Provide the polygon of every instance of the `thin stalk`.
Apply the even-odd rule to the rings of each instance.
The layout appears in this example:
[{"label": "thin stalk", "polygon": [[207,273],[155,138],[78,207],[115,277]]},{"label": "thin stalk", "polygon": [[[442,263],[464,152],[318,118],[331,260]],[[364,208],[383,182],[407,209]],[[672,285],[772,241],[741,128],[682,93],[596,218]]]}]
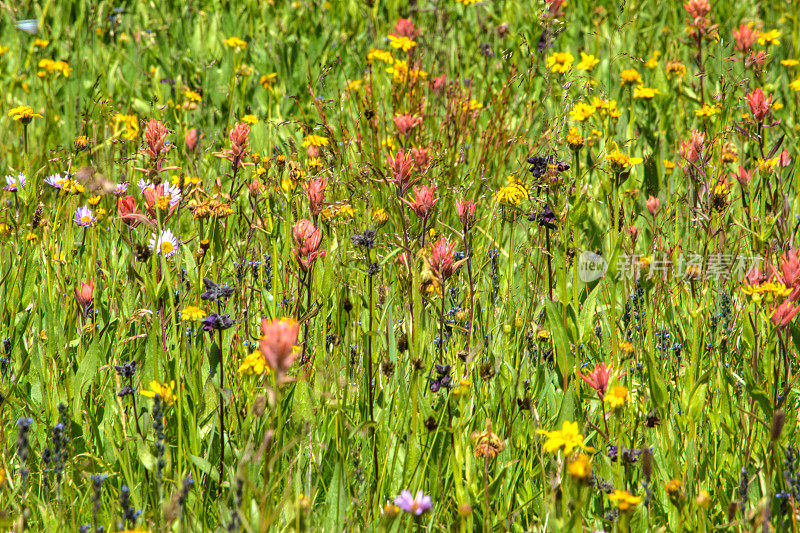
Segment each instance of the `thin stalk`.
[{"label": "thin stalk", "polygon": [[[466,350],[469,357],[473,333],[474,307],[474,297],[475,293],[472,267],[471,260],[471,252],[469,238],[469,228],[465,225],[463,228],[463,239],[465,250],[467,271],[469,287],[469,322],[467,336],[467,341]],[[465,377],[467,372],[467,368],[465,364]]]},{"label": "thin stalk", "polygon": [[224,470],[224,457],[225,453],[224,444],[225,424],[223,396],[224,378],[224,367],[222,329],[218,329],[218,337],[220,360],[219,366],[220,370],[219,401],[220,444],[219,478],[218,490],[221,492]]},{"label": "thin stalk", "polygon": [[[378,480],[379,472],[378,468],[377,441],[375,428],[374,411],[374,389],[373,370],[372,347],[373,315],[374,287],[372,275],[368,274],[369,311],[367,345],[367,385],[369,404],[370,430],[370,434],[372,441],[372,453],[374,476],[375,476],[372,497],[373,503],[377,495]],[[369,251],[367,257],[367,263],[369,263]]]},{"label": "thin stalk", "polygon": [[439,338],[438,355],[439,364],[443,366],[443,351],[444,341],[443,334],[445,319],[445,280],[443,277],[442,282],[441,291],[442,289],[441,301]]}]

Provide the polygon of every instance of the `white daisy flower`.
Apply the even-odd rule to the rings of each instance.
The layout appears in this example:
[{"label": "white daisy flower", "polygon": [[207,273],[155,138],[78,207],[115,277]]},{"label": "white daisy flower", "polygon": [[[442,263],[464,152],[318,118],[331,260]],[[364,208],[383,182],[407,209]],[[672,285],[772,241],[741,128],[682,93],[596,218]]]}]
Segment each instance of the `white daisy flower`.
[{"label": "white daisy flower", "polygon": [[161,254],[165,257],[170,257],[176,253],[178,248],[178,241],[175,235],[168,228],[159,235],[153,234],[149,241],[149,245],[154,254]]}]

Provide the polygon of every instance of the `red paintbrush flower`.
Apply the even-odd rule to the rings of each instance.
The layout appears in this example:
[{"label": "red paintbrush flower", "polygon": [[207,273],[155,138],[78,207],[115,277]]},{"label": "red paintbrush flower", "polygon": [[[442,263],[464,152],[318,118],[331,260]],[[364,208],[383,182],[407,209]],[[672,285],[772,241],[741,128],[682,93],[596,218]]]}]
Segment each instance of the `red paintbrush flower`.
[{"label": "red paintbrush flower", "polygon": [[598,395],[601,400],[604,398],[611,375],[612,364],[607,365],[602,362],[597,364],[592,372],[585,375],[579,371],[578,373],[579,377],[597,392]]},{"label": "red paintbrush flower", "polygon": [[414,161],[411,155],[405,153],[403,149],[400,149],[394,158],[387,153],[387,161],[389,169],[393,176],[389,181],[396,184],[400,196],[404,195],[407,190],[416,182],[418,178],[412,180],[412,175],[414,167]]},{"label": "red paintbrush flower", "polygon": [[413,200],[411,201],[404,199],[401,200],[408,205],[420,219],[426,220],[433,211],[434,206],[437,200],[436,195],[436,185],[432,186],[427,186],[415,187],[414,190],[415,195]]},{"label": "red paintbrush flower", "polygon": [[313,216],[318,216],[323,209],[325,200],[325,193],[326,179],[322,177],[318,177],[309,181],[306,185],[303,186],[309,203],[309,208]]},{"label": "red paintbrush flower", "polygon": [[264,318],[261,323],[261,336],[259,348],[270,369],[274,371],[279,376],[283,376],[296,359],[298,353],[295,346],[299,331],[299,324],[291,319],[279,319],[271,320]]},{"label": "red paintbrush flower", "polygon": [[760,87],[756,89],[747,94],[747,99],[754,121],[759,122],[763,122],[772,105],[772,97],[767,98]]},{"label": "red paintbrush flower", "polygon": [[475,218],[475,214],[477,203],[470,200],[465,200],[463,201],[456,201],[456,206],[458,217],[464,228],[469,229],[474,224]]}]

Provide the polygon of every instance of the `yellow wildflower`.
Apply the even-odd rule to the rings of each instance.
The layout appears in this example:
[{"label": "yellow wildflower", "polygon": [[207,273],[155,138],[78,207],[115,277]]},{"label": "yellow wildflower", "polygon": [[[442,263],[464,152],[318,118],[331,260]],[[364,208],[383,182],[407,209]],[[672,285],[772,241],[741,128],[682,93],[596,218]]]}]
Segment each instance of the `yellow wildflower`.
[{"label": "yellow wildflower", "polygon": [[800,62],[796,59],[790,58],[789,59],[781,60],[780,63],[782,66],[789,67],[793,67],[797,66]]},{"label": "yellow wildflower", "polygon": [[589,456],[583,453],[581,453],[572,460],[568,462],[567,467],[568,473],[575,478],[581,480],[587,480],[591,475],[591,464]]},{"label": "yellow wildflower", "polygon": [[606,159],[610,164],[613,171],[620,172],[634,165],[642,163],[643,159],[639,157],[631,157],[622,153],[616,148],[614,151],[606,155]]},{"label": "yellow wildflower", "polygon": [[363,83],[363,79],[356,79],[358,80],[353,80],[348,83],[346,87],[348,91],[351,91],[356,92],[361,90]]},{"label": "yellow wildflower", "polygon": [[80,183],[74,180],[70,179],[66,179],[63,183],[61,190],[62,193],[82,194],[85,190],[85,187]]},{"label": "yellow wildflower", "polygon": [[329,140],[325,137],[312,134],[310,134],[305,136],[302,144],[303,147],[313,146],[318,147],[324,147],[329,144]]},{"label": "yellow wildflower", "polygon": [[761,158],[757,158],[757,164],[758,170],[765,173],[769,172],[774,169],[779,160],[779,156],[774,158],[765,160]]},{"label": "yellow wildflower", "polygon": [[571,149],[576,151],[583,147],[585,140],[582,136],[578,131],[576,127],[571,127],[568,134],[566,137],[566,140]]},{"label": "yellow wildflower", "polygon": [[457,397],[467,397],[471,392],[471,381],[463,379],[459,382],[458,386],[453,389],[452,390],[451,394]]},{"label": "yellow wildflower", "polygon": [[695,497],[695,502],[699,507],[704,508],[708,508],[711,503],[711,497],[709,493],[705,490],[700,490],[696,498]]},{"label": "yellow wildflower", "polygon": [[386,69],[387,73],[392,74],[394,83],[399,83],[410,81],[414,82],[419,78],[424,78],[427,76],[427,72],[417,69],[409,69],[407,62],[402,60],[396,60],[392,66]]},{"label": "yellow wildflower", "polygon": [[616,489],[609,497],[609,500],[617,505],[618,509],[623,512],[632,510],[636,505],[642,501],[642,497],[631,495],[628,491]]},{"label": "yellow wildflower", "polygon": [[695,115],[699,117],[712,117],[717,114],[721,112],[720,106],[714,105],[705,104],[699,109],[695,110]]},{"label": "yellow wildflower", "polygon": [[677,498],[681,496],[683,485],[681,481],[677,479],[672,479],[665,484],[665,490],[670,498]]},{"label": "yellow wildflower", "polygon": [[266,372],[269,373],[269,368],[263,354],[259,351],[254,351],[245,357],[238,369],[239,373],[255,375],[260,375]]},{"label": "yellow wildflower", "polygon": [[660,57],[661,53],[660,51],[654,51],[650,59],[647,60],[645,64],[646,67],[651,70],[657,67],[658,63],[658,58]]},{"label": "yellow wildflower", "polygon": [[352,206],[348,204],[344,204],[338,209],[336,214],[338,218],[351,218],[355,217],[355,211]]},{"label": "yellow wildflower", "polygon": [[792,90],[796,92],[800,92],[800,78],[798,78],[790,83],[789,86]]},{"label": "yellow wildflower", "polygon": [[585,446],[583,442],[583,436],[579,431],[577,422],[564,421],[561,430],[550,431],[542,430],[537,430],[538,434],[544,435],[548,438],[543,447],[545,452],[555,453],[563,447],[563,451],[566,456],[570,455],[576,447],[580,448],[586,451],[594,451],[593,448]]},{"label": "yellow wildflower", "polygon": [[385,209],[381,208],[377,208],[373,213],[372,218],[373,222],[380,227],[388,221],[388,214]]},{"label": "yellow wildflower", "polygon": [[394,63],[394,59],[391,52],[383,50],[377,49],[371,49],[367,55],[367,61],[371,62],[376,59],[390,65]]},{"label": "yellow wildflower", "polygon": [[653,98],[661,92],[657,90],[658,89],[645,87],[641,85],[634,89],[633,96],[635,98],[639,98],[649,100]]},{"label": "yellow wildflower", "polygon": [[128,140],[133,140],[137,138],[139,133],[139,126],[137,117],[134,115],[124,115],[119,113],[114,116],[115,130],[119,131],[120,126],[124,127],[123,137]]},{"label": "yellow wildflower", "polygon": [[175,398],[174,394],[175,382],[171,380],[169,384],[162,384],[157,381],[151,381],[149,385],[150,389],[141,391],[141,395],[146,397],[153,398],[158,395],[165,404],[170,405],[174,402]]},{"label": "yellow wildflower", "polygon": [[483,103],[473,99],[468,101],[462,102],[462,109],[469,112],[476,111],[483,108]]},{"label": "yellow wildflower", "polygon": [[780,33],[778,29],[774,29],[764,32],[760,32],[758,35],[758,44],[762,46],[767,45],[780,45]]},{"label": "yellow wildflower", "polygon": [[247,43],[243,40],[235,36],[231,36],[223,41],[224,45],[237,51],[246,47]]},{"label": "yellow wildflower", "polygon": [[595,66],[599,64],[600,60],[593,55],[580,52],[581,60],[577,65],[578,69],[586,71],[591,71]]},{"label": "yellow wildflower", "polygon": [[612,99],[608,99],[608,100],[597,97],[592,98],[591,106],[598,110],[606,112],[611,118],[616,118],[622,114],[618,109],[616,100]]},{"label": "yellow wildflower", "polygon": [[73,143],[76,150],[82,150],[86,149],[89,145],[89,138],[84,135],[80,135],[75,138]]},{"label": "yellow wildflower", "polygon": [[494,196],[496,202],[501,205],[512,205],[516,206],[524,200],[528,198],[528,191],[525,186],[516,180],[513,176],[509,176],[508,183],[497,191]]},{"label": "yellow wildflower", "polygon": [[569,113],[575,121],[583,121],[590,117],[595,113],[596,109],[591,105],[587,104],[583,102],[579,102],[574,105],[573,109]]},{"label": "yellow wildflower", "polygon": [[395,140],[391,137],[386,137],[381,143],[382,146],[386,148],[391,152],[395,152]]},{"label": "yellow wildflower", "polygon": [[199,103],[203,100],[200,94],[196,92],[189,89],[185,89],[183,93],[185,99],[189,102]]},{"label": "yellow wildflower", "polygon": [[765,296],[770,300],[774,298],[783,298],[791,294],[792,289],[779,282],[771,281],[767,281],[762,283],[744,287],[743,292],[752,297],[759,300]]},{"label": "yellow wildflower", "polygon": [[556,73],[568,73],[575,58],[570,52],[556,52],[547,57],[546,62],[548,68]]},{"label": "yellow wildflower", "polygon": [[670,80],[674,78],[680,79],[686,74],[687,70],[685,66],[682,62],[676,60],[668,61],[665,67],[666,77]]},{"label": "yellow wildflower", "polygon": [[388,35],[389,43],[391,47],[396,49],[400,49],[407,52],[417,46],[416,42],[405,36],[398,36],[392,34]]},{"label": "yellow wildflower", "polygon": [[609,404],[611,408],[615,410],[624,406],[629,399],[629,392],[627,387],[621,386],[616,386],[607,393],[604,398],[604,401]]},{"label": "yellow wildflower", "polygon": [[12,108],[7,115],[12,118],[13,121],[18,121],[24,124],[28,124],[35,118],[43,118],[42,114],[34,113],[32,106],[27,105]]},{"label": "yellow wildflower", "polygon": [[259,80],[259,84],[261,85],[263,89],[268,90],[272,90],[273,87],[277,79],[277,73],[274,72],[272,73],[260,76]]},{"label": "yellow wildflower", "polygon": [[258,123],[258,119],[255,115],[249,114],[243,116],[241,120],[245,123],[251,125]]},{"label": "yellow wildflower", "polygon": [[186,306],[181,312],[181,319],[184,321],[188,321],[195,322],[200,321],[206,318],[206,312],[202,309],[197,306]]},{"label": "yellow wildflower", "polygon": [[641,77],[637,70],[633,69],[626,69],[621,72],[621,85],[641,85],[643,82]]},{"label": "yellow wildflower", "polygon": [[55,61],[48,58],[44,58],[39,61],[37,65],[40,70],[36,73],[38,77],[43,78],[50,74],[59,74],[65,77],[69,77],[73,69],[65,62],[60,60],[59,61]]}]

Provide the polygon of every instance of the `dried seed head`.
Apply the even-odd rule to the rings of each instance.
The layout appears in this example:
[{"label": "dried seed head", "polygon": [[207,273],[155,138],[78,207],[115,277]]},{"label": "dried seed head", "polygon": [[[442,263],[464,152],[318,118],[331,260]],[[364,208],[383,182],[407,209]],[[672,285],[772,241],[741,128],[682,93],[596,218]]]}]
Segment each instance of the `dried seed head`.
[{"label": "dried seed head", "polygon": [[42,220],[43,209],[44,205],[40,202],[37,207],[33,216],[31,224],[32,230],[35,230],[40,224]]},{"label": "dried seed head", "polygon": [[134,255],[139,262],[144,262],[148,261],[152,254],[152,251],[149,246],[141,244],[135,243]]},{"label": "dried seed head", "polygon": [[424,424],[426,428],[428,431],[432,431],[436,429],[438,426],[438,424],[436,420],[433,416],[429,416],[425,421]]},{"label": "dried seed head", "polygon": [[640,456],[642,468],[642,471],[646,479],[648,480],[652,477],[653,463],[653,457],[652,452],[650,448],[645,447],[641,451]]},{"label": "dried seed head", "polygon": [[401,334],[397,341],[397,347],[398,351],[402,353],[408,350],[408,339],[407,335],[404,333],[402,334]]},{"label": "dried seed head", "polygon": [[771,441],[775,442],[779,439],[783,429],[785,422],[785,412],[782,408],[774,413],[771,431]]},{"label": "dried seed head", "polygon": [[395,364],[388,359],[389,358],[384,357],[381,362],[381,371],[387,378],[391,377],[393,373],[395,368]]},{"label": "dried seed head", "polygon": [[251,412],[255,417],[260,417],[264,414],[266,406],[266,395],[258,395],[254,400],[251,408]]},{"label": "dried seed head", "polygon": [[495,370],[491,362],[487,362],[480,366],[480,375],[482,380],[486,381],[490,380],[495,374]]}]

